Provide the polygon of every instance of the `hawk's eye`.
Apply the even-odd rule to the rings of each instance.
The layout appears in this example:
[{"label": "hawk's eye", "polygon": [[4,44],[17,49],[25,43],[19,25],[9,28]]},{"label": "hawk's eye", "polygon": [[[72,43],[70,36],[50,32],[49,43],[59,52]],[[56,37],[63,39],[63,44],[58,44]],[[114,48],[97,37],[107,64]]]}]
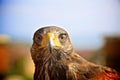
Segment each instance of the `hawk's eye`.
[{"label": "hawk's eye", "polygon": [[67,36],[67,34],[65,33],[61,33],[59,36],[60,41],[62,41],[62,42],[66,40]]},{"label": "hawk's eye", "polygon": [[42,41],[42,36],[40,34],[35,36],[35,41],[39,42]]},{"label": "hawk's eye", "polygon": [[37,37],[38,40],[42,40],[42,36],[40,35],[38,36]]},{"label": "hawk's eye", "polygon": [[33,39],[35,43],[39,45],[40,44],[41,44],[42,39],[42,35],[38,34],[35,34],[34,38]]}]

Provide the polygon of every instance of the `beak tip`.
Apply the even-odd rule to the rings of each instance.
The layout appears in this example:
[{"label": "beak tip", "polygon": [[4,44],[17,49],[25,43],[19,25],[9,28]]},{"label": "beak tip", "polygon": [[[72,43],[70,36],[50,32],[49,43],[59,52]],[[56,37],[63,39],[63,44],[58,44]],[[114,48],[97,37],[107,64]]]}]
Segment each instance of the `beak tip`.
[{"label": "beak tip", "polygon": [[51,38],[50,38],[48,42],[47,46],[50,52],[51,53],[52,53],[54,46],[54,44]]}]

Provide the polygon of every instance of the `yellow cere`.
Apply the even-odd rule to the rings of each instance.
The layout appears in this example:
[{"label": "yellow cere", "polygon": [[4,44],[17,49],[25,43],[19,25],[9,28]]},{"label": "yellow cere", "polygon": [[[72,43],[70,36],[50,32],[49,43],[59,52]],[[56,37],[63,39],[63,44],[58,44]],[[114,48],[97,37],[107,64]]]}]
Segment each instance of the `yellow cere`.
[{"label": "yellow cere", "polygon": [[52,38],[53,39],[54,38],[54,34],[50,32],[48,33],[47,34],[49,39]]},{"label": "yellow cere", "polygon": [[52,39],[53,45],[54,43],[54,48],[62,48],[62,46],[58,38],[59,35],[56,33],[57,34],[49,32],[48,34],[47,32],[48,38],[48,39]]}]

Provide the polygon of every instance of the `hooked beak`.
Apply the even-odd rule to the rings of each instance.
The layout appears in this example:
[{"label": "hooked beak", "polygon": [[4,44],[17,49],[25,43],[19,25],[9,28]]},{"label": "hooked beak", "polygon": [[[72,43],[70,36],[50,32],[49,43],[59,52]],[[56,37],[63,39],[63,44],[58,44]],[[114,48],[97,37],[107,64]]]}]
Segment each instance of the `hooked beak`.
[{"label": "hooked beak", "polygon": [[58,38],[58,35],[54,35],[53,33],[49,32],[48,34],[47,32],[48,39],[47,48],[49,49],[50,53],[53,53],[53,49],[58,49],[62,47],[62,44],[61,46],[60,42]]},{"label": "hooked beak", "polygon": [[54,44],[53,40],[53,36],[55,36],[51,33],[46,34],[48,35],[48,42],[47,46],[51,54],[53,51]]}]

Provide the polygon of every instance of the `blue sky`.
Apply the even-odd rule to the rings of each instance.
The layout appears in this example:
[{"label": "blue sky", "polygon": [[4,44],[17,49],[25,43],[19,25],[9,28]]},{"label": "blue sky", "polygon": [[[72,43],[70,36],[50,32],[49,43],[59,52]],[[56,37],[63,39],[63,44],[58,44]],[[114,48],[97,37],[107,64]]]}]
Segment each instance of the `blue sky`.
[{"label": "blue sky", "polygon": [[32,41],[32,36],[35,30],[43,26],[50,25],[54,25],[62,27],[66,29],[69,33],[73,44],[82,48],[84,47],[87,48],[93,47],[97,47],[101,46],[103,41],[103,37],[107,34],[110,34],[119,33],[120,29],[120,5],[119,0],[1,0],[0,3],[0,11],[1,9],[0,18],[1,28],[0,33],[3,33],[9,35],[11,38],[23,40],[27,40]]}]

